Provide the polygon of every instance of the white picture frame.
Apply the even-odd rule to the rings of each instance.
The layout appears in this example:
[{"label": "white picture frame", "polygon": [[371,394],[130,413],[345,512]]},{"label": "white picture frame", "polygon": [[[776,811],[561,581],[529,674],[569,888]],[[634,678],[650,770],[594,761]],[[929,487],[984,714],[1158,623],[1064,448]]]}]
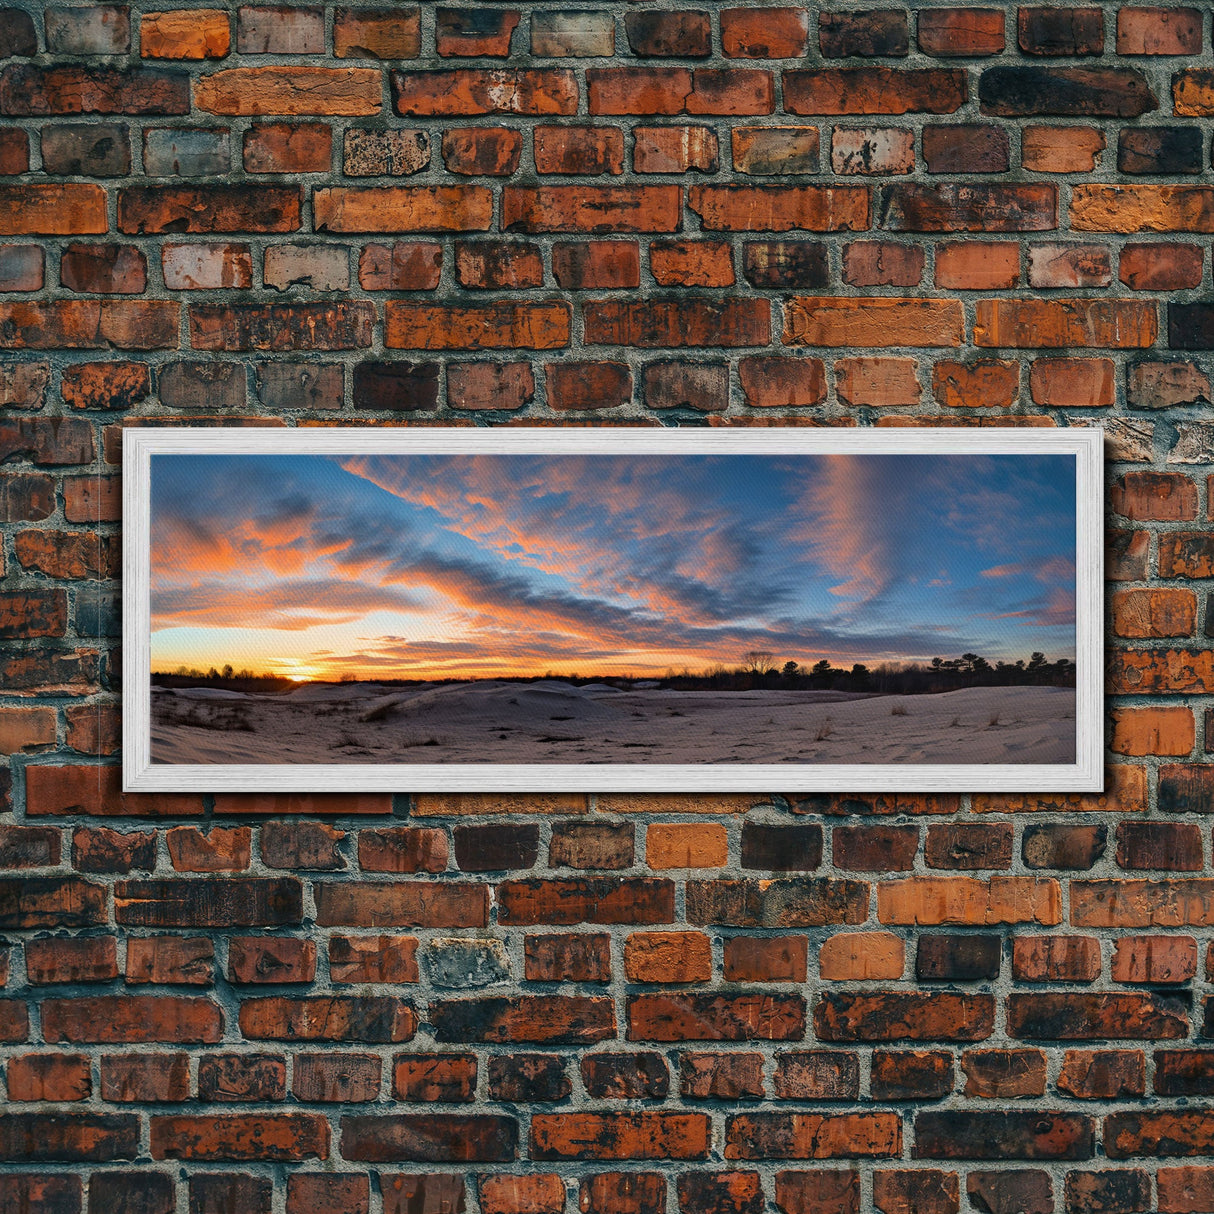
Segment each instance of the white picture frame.
[{"label": "white picture frame", "polygon": [[[123,788],[131,792],[229,791],[496,791],[768,792],[778,795],[828,791],[975,792],[1094,792],[1103,785],[1103,511],[1102,434],[1098,428],[604,428],[246,428],[128,427],[123,434],[124,554]],[[1073,456],[1075,473],[1075,749],[1072,763],[447,763],[153,763],[151,749],[151,489],[153,461],[161,455],[229,456],[246,455],[390,456],[467,454],[551,456],[604,454],[651,455],[857,456]]]}]

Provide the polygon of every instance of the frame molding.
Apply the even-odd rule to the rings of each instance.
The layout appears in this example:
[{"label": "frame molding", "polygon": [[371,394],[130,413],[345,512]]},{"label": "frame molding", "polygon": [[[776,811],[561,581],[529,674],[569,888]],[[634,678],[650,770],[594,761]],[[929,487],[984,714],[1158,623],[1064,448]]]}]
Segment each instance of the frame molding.
[{"label": "frame molding", "polygon": [[[794,793],[815,791],[1092,792],[1103,789],[1103,565],[1103,431],[1097,427],[1041,428],[813,428],[792,426],[763,430],[679,428],[576,429],[419,427],[390,430],[359,428],[127,428],[123,435],[123,646],[123,789],[132,792],[223,791],[487,791],[677,791]],[[1076,763],[1061,765],[1003,764],[769,764],[735,765],[608,764],[152,765],[150,755],[150,493],[152,456],[160,454],[368,454],[380,454],[902,454],[1074,454],[1077,480],[1076,597],[1077,622]]]}]

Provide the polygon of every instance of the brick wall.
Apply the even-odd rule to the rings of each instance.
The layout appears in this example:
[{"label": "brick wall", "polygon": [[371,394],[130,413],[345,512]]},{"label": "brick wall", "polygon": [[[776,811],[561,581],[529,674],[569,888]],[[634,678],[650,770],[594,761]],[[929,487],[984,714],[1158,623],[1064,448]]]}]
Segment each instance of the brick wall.
[{"label": "brick wall", "polygon": [[[568,5],[165,8],[32,4],[0,10],[0,560],[0,746],[3,778],[0,1209],[28,1214],[672,1214],[1214,1211],[1214,1058],[1205,1003],[1214,977],[1207,581],[1214,573],[1210,520],[1211,137],[1214,91],[1209,7],[874,8],[572,3]],[[122,795],[118,771],[118,452],[124,424],[612,422],[729,425],[1103,424],[1109,443],[1109,779],[1104,796],[346,796]]]}]

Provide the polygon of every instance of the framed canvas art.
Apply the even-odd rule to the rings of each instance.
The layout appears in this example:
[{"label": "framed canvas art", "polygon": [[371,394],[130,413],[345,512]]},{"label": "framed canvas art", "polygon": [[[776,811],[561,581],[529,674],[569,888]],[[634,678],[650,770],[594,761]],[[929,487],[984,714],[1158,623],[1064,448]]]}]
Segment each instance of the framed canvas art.
[{"label": "framed canvas art", "polygon": [[129,428],[125,434],[124,785],[129,790],[717,790],[1094,791],[1102,785],[1102,435],[1095,429],[264,429]]}]

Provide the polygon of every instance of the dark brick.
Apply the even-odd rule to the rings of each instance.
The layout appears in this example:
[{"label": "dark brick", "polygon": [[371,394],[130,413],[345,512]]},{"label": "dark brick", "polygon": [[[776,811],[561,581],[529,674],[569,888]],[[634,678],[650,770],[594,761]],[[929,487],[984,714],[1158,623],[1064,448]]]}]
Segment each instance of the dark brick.
[{"label": "dark brick", "polygon": [[919,980],[932,981],[968,982],[995,979],[1000,971],[1002,956],[1002,939],[998,936],[947,934],[919,935],[916,958],[916,973]]},{"label": "dark brick", "polygon": [[1022,856],[1026,867],[1033,869],[1062,869],[1083,870],[1090,869],[1104,853],[1107,839],[1106,825],[1076,826],[1052,824],[1031,824],[1026,826],[1022,838]]},{"label": "dark brick", "polygon": [[711,55],[711,17],[706,11],[681,11],[629,12],[625,13],[625,28],[630,49],[638,56],[703,58]]},{"label": "dark brick", "polygon": [[1001,66],[984,69],[979,81],[980,110],[984,114],[999,116],[1054,116],[1135,118],[1158,108],[1158,101],[1145,77],[1133,68],[1056,68],[1017,66]]},{"label": "dark brick", "polygon": [[376,1162],[406,1161],[429,1162],[510,1162],[518,1156],[518,1124],[513,1118],[493,1115],[472,1116],[428,1113],[413,1115],[346,1115],[341,1118],[341,1154],[346,1160]]},{"label": "dark brick", "polygon": [[822,55],[827,58],[860,57],[905,57],[909,50],[909,31],[906,11],[899,9],[881,9],[879,10],[835,13],[824,11],[819,13],[819,44]]},{"label": "dark brick", "polygon": [[817,289],[826,287],[830,281],[826,246],[818,242],[804,241],[772,240],[768,241],[746,241],[743,247],[743,272],[748,282],[755,287],[776,289],[785,288]]},{"label": "dark brick", "polygon": [[745,822],[742,829],[742,868],[772,871],[812,871],[821,865],[823,851],[823,829],[816,824],[784,826]]},{"label": "dark brick", "polygon": [[871,1062],[870,1089],[873,1099],[887,1101],[932,1100],[941,1098],[952,1092],[954,1082],[953,1059],[951,1054],[943,1051],[892,1051],[874,1050]]},{"label": "dark brick", "polygon": [[269,1177],[255,1177],[241,1174],[201,1173],[189,1177],[189,1214],[270,1214],[273,1191],[273,1183]]},{"label": "dark brick", "polygon": [[970,870],[1010,869],[1012,857],[1012,828],[1010,824],[983,824],[952,823],[928,826],[925,847],[925,859],[930,868]]},{"label": "dark brick", "polygon": [[564,1060],[556,1056],[536,1054],[494,1055],[488,1059],[489,1099],[517,1102],[545,1102],[565,1099],[572,1092],[572,1084],[565,1070]]},{"label": "dark brick", "polygon": [[1118,172],[1135,175],[1170,175],[1199,174],[1203,167],[1203,137],[1199,127],[1129,127],[1121,130],[1118,145]]},{"label": "dark brick", "polygon": [[919,1112],[914,1119],[915,1141],[912,1153],[914,1158],[933,1158],[957,1160],[982,1159],[1080,1160],[1091,1158],[1094,1152],[1094,1135],[1092,1118],[1079,1114],[1047,1111],[1009,1112],[959,1110]]},{"label": "dark brick", "polygon": [[554,868],[567,867],[584,870],[629,868],[634,862],[634,827],[629,823],[596,823],[558,822],[553,825],[549,853],[549,865]]},{"label": "dark brick", "polygon": [[50,174],[68,176],[125,177],[130,173],[132,160],[128,125],[121,123],[97,123],[86,124],[64,123],[44,126],[39,134],[44,171]]},{"label": "dark brick", "polygon": [[1082,8],[1064,7],[1021,7],[1018,16],[1018,44],[1025,53],[1046,56],[1071,56],[1100,55],[1103,49],[1103,10],[1097,7]]},{"label": "dark brick", "polygon": [[354,365],[353,398],[355,408],[376,411],[388,410],[394,411],[432,410],[437,406],[440,371],[440,363],[417,363],[395,360],[390,362],[364,362]]},{"label": "dark brick", "polygon": [[593,1053],[582,1058],[581,1065],[582,1080],[588,1095],[593,1099],[665,1099],[669,1090],[669,1073],[663,1055],[652,1052],[632,1053]]},{"label": "dark brick", "polygon": [[970,1172],[967,1177],[967,1192],[971,1205],[981,1214],[1054,1214],[1055,1206],[1051,1180],[1046,1171],[1026,1170]]},{"label": "dark brick", "polygon": [[456,826],[453,832],[454,848],[457,866],[464,871],[506,871],[533,867],[538,856],[539,840],[539,827],[533,824],[513,825],[494,825],[480,826]]}]

